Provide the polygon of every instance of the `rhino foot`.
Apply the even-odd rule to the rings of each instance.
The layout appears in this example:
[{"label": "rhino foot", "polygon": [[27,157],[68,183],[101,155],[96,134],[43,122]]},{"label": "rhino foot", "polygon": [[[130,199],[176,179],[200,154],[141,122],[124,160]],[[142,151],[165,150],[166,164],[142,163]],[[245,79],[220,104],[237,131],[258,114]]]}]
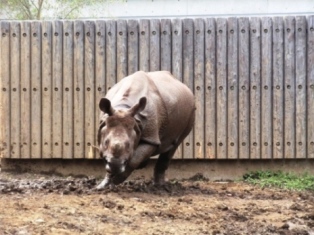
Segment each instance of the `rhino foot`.
[{"label": "rhino foot", "polygon": [[112,184],[110,178],[111,177],[106,176],[102,182],[96,187],[97,190],[101,190],[106,188],[110,186]]},{"label": "rhino foot", "polygon": [[165,175],[164,173],[162,174],[155,174],[154,179],[154,185],[161,186],[159,185],[164,185],[166,182]]}]

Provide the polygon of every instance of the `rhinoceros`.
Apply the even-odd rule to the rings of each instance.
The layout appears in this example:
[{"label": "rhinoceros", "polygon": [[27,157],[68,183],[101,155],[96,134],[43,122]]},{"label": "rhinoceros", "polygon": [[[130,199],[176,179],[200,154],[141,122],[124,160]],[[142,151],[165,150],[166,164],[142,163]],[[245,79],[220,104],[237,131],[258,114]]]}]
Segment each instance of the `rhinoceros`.
[{"label": "rhinoceros", "polygon": [[110,89],[104,98],[101,98],[99,105],[101,111],[99,128],[98,133],[98,140],[100,157],[105,160],[105,168],[107,172],[105,178],[96,188],[101,189],[113,184],[119,184],[126,180],[131,173],[136,169],[144,168],[151,156],[159,155],[154,170],[154,184],[165,184],[165,172],[177,148],[193,127],[195,118],[195,105],[194,96],[189,88],[174,77],[171,73],[166,71],[148,72],[138,71],[131,75],[124,78]]}]

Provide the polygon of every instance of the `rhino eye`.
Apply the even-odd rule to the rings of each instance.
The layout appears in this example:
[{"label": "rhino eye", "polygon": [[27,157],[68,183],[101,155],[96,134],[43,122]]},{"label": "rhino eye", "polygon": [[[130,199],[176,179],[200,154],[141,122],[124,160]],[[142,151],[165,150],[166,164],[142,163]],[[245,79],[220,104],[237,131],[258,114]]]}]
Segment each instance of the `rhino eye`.
[{"label": "rhino eye", "polygon": [[106,139],[104,143],[105,148],[107,148],[109,144],[109,139]]}]

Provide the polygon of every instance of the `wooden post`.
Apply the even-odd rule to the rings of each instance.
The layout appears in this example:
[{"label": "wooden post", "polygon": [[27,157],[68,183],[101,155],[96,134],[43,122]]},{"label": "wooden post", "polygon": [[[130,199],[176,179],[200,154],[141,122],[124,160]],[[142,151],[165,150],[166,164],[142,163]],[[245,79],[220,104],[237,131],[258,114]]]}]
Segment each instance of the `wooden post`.
[{"label": "wooden post", "polygon": [[42,81],[41,70],[41,33],[41,26],[40,22],[35,22],[35,21],[31,23],[31,142],[31,158],[41,158],[42,154],[41,152],[42,142],[41,136],[42,130],[41,105],[42,99],[41,95],[42,91],[41,85]]},{"label": "wooden post", "polygon": [[227,157],[230,159],[237,159],[238,157],[238,96],[238,37],[238,22],[237,18],[233,17],[228,19],[228,27],[227,25],[228,30],[227,34],[228,42],[228,57],[227,61],[228,65],[228,83],[226,88],[228,93],[227,98],[227,105],[228,109],[227,113],[228,127],[228,138],[227,145],[228,153]]},{"label": "wooden post", "polygon": [[227,159],[227,89],[227,30],[227,20],[224,18],[217,18],[217,49],[216,53],[217,57],[217,107],[216,117],[217,123],[217,159]]},{"label": "wooden post", "polygon": [[295,158],[295,112],[295,62],[296,64],[295,57],[295,18],[292,16],[285,18],[284,23],[284,47],[285,65],[284,70],[285,74],[284,87],[284,98],[285,98],[284,102],[285,106],[284,113],[284,144],[283,142],[284,148],[284,158]]},{"label": "wooden post", "polygon": [[250,75],[249,71],[250,61],[250,54],[249,47],[250,43],[249,38],[250,33],[249,22],[249,18],[239,18],[238,22],[239,46],[238,52],[239,64],[239,89],[238,87],[239,95],[239,154],[239,158],[244,159],[248,159],[250,156],[250,105],[249,101],[250,101],[249,97],[250,87]]},{"label": "wooden post", "polygon": [[306,90],[307,92],[306,83],[306,56],[307,52],[306,37],[306,29],[307,29],[305,16],[296,16],[296,50],[295,54],[296,58],[296,65],[295,69],[296,79],[296,95],[295,99],[296,105],[296,158],[306,158],[307,156],[306,152],[307,136],[307,132],[314,131],[307,128],[306,123]]},{"label": "wooden post", "polygon": [[261,63],[262,61],[261,80],[261,158],[266,159],[272,159],[272,150],[273,146],[272,141],[272,83],[272,31],[273,33],[272,24],[272,18],[268,17],[263,17],[261,20]]},{"label": "wooden post", "polygon": [[52,30],[52,22],[48,21],[42,22],[42,55],[41,53],[43,63],[42,64],[42,124],[43,122],[42,131],[42,158],[52,158],[52,114],[52,83],[52,39],[53,35]]},{"label": "wooden post", "polygon": [[[183,33],[182,31],[183,39],[183,81],[193,92],[194,88],[194,60],[193,56],[194,54],[193,31],[194,33],[193,20],[191,19],[184,19],[183,22]],[[183,157],[186,158],[193,158],[194,156],[194,137],[193,135],[194,131],[192,130],[188,136],[187,136],[183,142]]]},{"label": "wooden post", "polygon": [[74,24],[74,67],[73,76],[74,74],[73,87],[74,95],[73,99],[74,125],[73,123],[74,133],[74,158],[85,158],[85,141],[84,128],[85,119],[84,121],[85,114],[84,94],[85,87],[84,84],[84,71],[85,51],[84,40],[85,36],[84,29],[84,21],[75,21]]},{"label": "wooden post", "polygon": [[[10,88],[11,111],[11,115],[10,119],[11,123],[10,128],[11,126],[11,148],[10,152],[11,158],[20,158],[20,129],[21,125],[20,104],[20,45],[20,22],[16,21],[10,23],[10,33],[8,36],[10,39],[10,44],[7,45],[10,47],[10,83],[11,90]],[[5,114],[10,116],[10,113]]]},{"label": "wooden post", "polygon": [[284,86],[283,79],[284,79],[283,74],[283,21],[282,17],[274,17],[273,22],[273,143],[274,141],[273,150],[273,158],[283,158],[283,129],[284,125],[283,121],[283,84]]},{"label": "wooden post", "polygon": [[212,159],[216,158],[216,101],[217,103],[216,96],[216,21],[212,18],[207,18],[205,21],[205,88],[204,86],[205,92],[205,125],[204,123],[205,129],[205,158],[209,158]]}]

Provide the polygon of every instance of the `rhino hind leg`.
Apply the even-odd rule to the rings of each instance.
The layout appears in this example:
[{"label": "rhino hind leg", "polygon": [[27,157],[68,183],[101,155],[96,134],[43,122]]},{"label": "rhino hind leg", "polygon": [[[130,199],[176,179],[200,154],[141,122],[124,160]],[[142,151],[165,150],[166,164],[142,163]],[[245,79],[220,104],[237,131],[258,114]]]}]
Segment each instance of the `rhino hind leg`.
[{"label": "rhino hind leg", "polygon": [[175,153],[176,150],[181,143],[184,139],[190,132],[193,126],[195,119],[195,109],[194,109],[191,114],[188,122],[186,127],[182,133],[180,137],[176,143],[173,148],[172,148],[168,151],[164,153],[160,154],[155,166],[154,173],[154,181],[156,185],[161,185],[165,183],[165,172],[167,169],[170,162],[170,161]]},{"label": "rhino hind leg", "polygon": [[154,181],[155,185],[163,185],[165,182],[165,173],[168,168],[170,161],[172,158],[177,148],[178,147],[175,147],[173,148],[167,152],[160,154],[155,166],[154,171]]}]

